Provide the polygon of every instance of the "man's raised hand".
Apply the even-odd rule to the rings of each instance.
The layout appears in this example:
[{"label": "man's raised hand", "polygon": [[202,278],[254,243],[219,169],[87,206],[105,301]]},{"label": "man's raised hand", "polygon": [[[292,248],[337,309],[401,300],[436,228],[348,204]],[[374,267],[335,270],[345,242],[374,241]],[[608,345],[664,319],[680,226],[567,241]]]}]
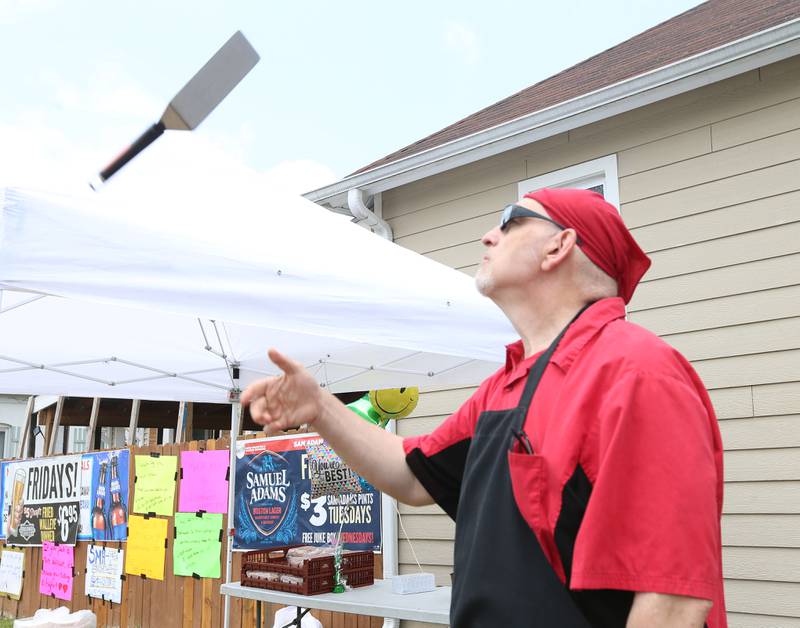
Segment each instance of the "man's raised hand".
[{"label": "man's raised hand", "polygon": [[285,356],[273,348],[268,353],[270,360],[283,371],[281,375],[260,380],[247,387],[241,398],[241,404],[250,406],[250,415],[256,423],[264,426],[265,432],[272,433],[314,423],[321,413],[323,392],[318,383],[301,364]]}]

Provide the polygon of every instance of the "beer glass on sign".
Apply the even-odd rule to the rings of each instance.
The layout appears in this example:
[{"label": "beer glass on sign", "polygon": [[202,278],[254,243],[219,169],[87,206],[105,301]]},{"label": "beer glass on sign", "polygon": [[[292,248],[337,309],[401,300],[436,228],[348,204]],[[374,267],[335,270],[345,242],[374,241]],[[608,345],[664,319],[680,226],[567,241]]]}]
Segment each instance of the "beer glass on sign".
[{"label": "beer glass on sign", "polygon": [[17,469],[14,476],[12,491],[12,500],[9,513],[9,536],[16,536],[21,522],[23,511],[23,501],[26,473],[25,469]]}]

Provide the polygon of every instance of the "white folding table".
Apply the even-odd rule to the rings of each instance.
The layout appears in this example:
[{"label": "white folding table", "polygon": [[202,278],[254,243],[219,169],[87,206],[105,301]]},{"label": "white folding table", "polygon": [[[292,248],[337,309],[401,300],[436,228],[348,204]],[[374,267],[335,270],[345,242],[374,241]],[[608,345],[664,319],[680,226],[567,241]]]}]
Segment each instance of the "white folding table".
[{"label": "white folding table", "polygon": [[238,582],[221,585],[221,595],[298,607],[298,617],[305,611],[301,609],[315,609],[372,616],[409,620],[448,625],[451,591],[449,586],[438,587],[433,591],[422,593],[402,595],[392,593],[391,582],[387,580],[376,580],[374,585],[356,588],[342,593],[331,593],[308,596],[252,587],[243,586]]}]

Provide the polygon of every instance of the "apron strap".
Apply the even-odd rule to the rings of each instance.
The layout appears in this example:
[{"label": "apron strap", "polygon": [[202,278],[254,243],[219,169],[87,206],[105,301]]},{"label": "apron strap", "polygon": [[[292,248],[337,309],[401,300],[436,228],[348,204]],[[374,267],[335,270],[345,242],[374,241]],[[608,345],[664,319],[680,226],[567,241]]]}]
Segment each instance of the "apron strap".
[{"label": "apron strap", "polygon": [[571,325],[580,317],[583,312],[591,306],[594,302],[589,302],[581,308],[553,341],[545,352],[539,357],[531,368],[521,397],[517,407],[517,424],[513,427],[518,431],[522,431],[532,399],[547,366],[562,338]]}]

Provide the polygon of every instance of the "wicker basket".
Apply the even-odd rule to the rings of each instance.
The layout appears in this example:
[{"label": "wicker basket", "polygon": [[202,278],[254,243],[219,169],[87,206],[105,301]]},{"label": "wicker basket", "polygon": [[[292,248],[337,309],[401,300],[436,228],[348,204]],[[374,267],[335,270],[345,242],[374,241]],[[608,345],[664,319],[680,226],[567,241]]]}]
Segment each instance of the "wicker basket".
[{"label": "wicker basket", "polygon": [[[241,577],[241,585],[307,595],[312,595],[332,592],[334,587],[334,556],[313,557],[305,560],[301,567],[290,566],[287,562],[286,554],[288,550],[299,545],[272,548],[268,550],[258,550],[245,553],[242,560]],[[348,586],[357,587],[374,584],[374,553],[371,551],[345,552],[342,556],[342,571]],[[250,577],[246,574],[254,571],[265,572],[302,578],[302,582],[298,584]]]}]

